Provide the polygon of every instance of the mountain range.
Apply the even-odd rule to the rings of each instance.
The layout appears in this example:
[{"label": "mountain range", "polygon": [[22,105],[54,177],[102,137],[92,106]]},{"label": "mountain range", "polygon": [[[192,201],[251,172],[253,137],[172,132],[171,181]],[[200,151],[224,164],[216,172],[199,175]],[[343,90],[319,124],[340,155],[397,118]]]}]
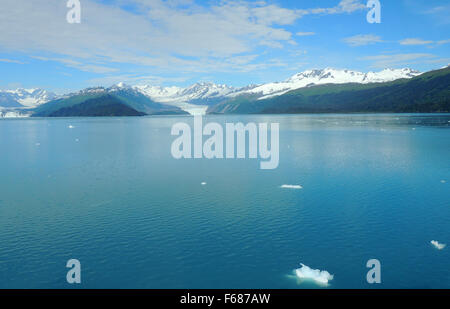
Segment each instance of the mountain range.
[{"label": "mountain range", "polygon": [[18,88],[20,89],[12,90],[0,91],[0,106],[3,107],[28,108],[36,107],[37,106],[48,102],[57,98],[57,95],[53,93],[46,90],[40,89],[28,89]]},{"label": "mountain range", "polygon": [[405,78],[383,83],[354,83],[328,84],[305,87],[290,91],[278,96],[267,97],[244,94],[222,102],[208,109],[208,113],[228,114],[232,113],[236,114],[301,113],[381,113],[450,112],[450,66],[442,69],[428,72],[412,78]]},{"label": "mountain range", "polygon": [[[349,70],[340,70],[329,68],[318,70],[308,70],[294,75],[284,81],[248,86],[239,88],[211,83],[197,83],[186,88],[143,85],[131,86],[121,83],[108,88],[101,87],[89,88],[80,91],[59,96],[43,89],[19,89],[0,92],[0,115],[20,116],[25,114],[42,117],[79,116],[131,116],[160,114],[213,113],[290,113],[313,112],[330,112],[413,111],[404,100],[423,105],[418,111],[427,110],[424,104],[432,102],[435,106],[429,111],[448,111],[449,89],[449,67],[423,74],[411,69],[386,69],[379,72],[370,72],[366,73]],[[419,96],[417,89],[422,89]],[[400,104],[404,107],[393,107]]]},{"label": "mountain range", "polygon": [[102,87],[88,88],[75,93],[68,94],[47,103],[40,105],[32,110],[31,115],[35,117],[64,117],[87,116],[136,116],[166,114],[188,114],[181,109],[177,107],[155,102],[139,91],[133,88],[121,84],[106,88]]}]

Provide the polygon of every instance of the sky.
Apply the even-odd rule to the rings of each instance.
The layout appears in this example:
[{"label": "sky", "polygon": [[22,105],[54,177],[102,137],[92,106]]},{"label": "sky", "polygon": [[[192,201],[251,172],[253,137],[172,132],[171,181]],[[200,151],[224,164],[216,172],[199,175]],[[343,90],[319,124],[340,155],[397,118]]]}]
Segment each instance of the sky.
[{"label": "sky", "polygon": [[285,80],[296,73],[309,69],[331,68],[356,70],[364,72],[407,67],[421,71],[440,68],[450,63],[450,2],[446,0],[381,0],[381,23],[368,23],[367,0],[289,0],[267,1],[219,0],[80,0],[80,23],[68,23],[68,0],[0,0],[0,89],[41,88],[61,93],[97,86],[110,86],[119,82],[160,86],[186,86],[198,82],[211,82],[239,87],[247,85]]}]

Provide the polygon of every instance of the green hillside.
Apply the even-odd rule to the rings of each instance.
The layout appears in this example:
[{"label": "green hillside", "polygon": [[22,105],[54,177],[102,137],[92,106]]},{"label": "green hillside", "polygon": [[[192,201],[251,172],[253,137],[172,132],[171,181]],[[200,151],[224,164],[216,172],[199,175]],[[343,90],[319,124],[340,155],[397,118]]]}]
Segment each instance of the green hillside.
[{"label": "green hillside", "polygon": [[118,99],[112,96],[104,96],[90,99],[80,104],[75,105],[68,107],[61,108],[55,111],[48,115],[48,117],[87,117],[110,116],[141,116],[146,115],[124,104]]},{"label": "green hillside", "polygon": [[42,105],[33,110],[32,117],[66,117],[89,116],[129,116],[171,114],[187,114],[179,108],[154,102],[147,97],[133,90],[127,89],[112,91],[101,89],[98,91],[86,91],[64,98],[52,101]]},{"label": "green hillside", "polygon": [[258,100],[257,96],[241,96],[221,103],[208,109],[208,113],[233,113],[240,114],[263,113],[353,113],[376,112],[383,113],[450,112],[450,67],[440,70],[429,72],[411,79],[404,79],[386,83],[325,85],[304,88],[292,91],[280,96],[262,100]]}]

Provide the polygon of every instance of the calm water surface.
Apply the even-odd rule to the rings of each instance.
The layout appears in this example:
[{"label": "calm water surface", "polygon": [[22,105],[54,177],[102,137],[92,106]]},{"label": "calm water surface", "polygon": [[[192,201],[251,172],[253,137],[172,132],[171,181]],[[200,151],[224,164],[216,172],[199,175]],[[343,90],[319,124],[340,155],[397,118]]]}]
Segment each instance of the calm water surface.
[{"label": "calm water surface", "polygon": [[[72,258],[80,259],[82,267],[82,288],[319,288],[313,282],[299,282],[290,275],[301,262],[313,268],[329,271],[335,277],[327,288],[374,288],[366,282],[366,262],[374,257],[382,262],[382,288],[450,288],[450,247],[438,251],[430,245],[431,239],[450,244],[450,115],[305,115],[271,116],[209,116],[203,121],[228,122],[280,122],[280,165],[276,170],[259,170],[259,160],[174,160],[170,154],[172,124],[180,121],[191,122],[190,117],[84,118],[0,120],[0,288],[71,288],[66,282],[66,262]],[[303,190],[280,189],[283,184],[302,184]]]}]

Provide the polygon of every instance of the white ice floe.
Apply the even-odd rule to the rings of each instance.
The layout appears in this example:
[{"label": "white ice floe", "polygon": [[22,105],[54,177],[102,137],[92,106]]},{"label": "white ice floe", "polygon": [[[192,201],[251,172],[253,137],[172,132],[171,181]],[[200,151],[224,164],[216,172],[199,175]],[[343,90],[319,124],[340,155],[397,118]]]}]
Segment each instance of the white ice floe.
[{"label": "white ice floe", "polygon": [[283,185],[279,188],[286,189],[302,189],[304,188],[300,185],[291,185],[285,184]]},{"label": "white ice floe", "polygon": [[430,243],[437,249],[440,250],[444,249],[446,246],[446,244],[439,243],[438,241],[434,240],[433,239]]},{"label": "white ice floe", "polygon": [[313,269],[301,263],[302,268],[296,269],[295,268],[295,273],[298,279],[307,279],[315,281],[315,282],[320,284],[327,285],[329,281],[333,280],[334,276],[329,273],[329,272],[324,270],[322,271],[318,269]]}]

